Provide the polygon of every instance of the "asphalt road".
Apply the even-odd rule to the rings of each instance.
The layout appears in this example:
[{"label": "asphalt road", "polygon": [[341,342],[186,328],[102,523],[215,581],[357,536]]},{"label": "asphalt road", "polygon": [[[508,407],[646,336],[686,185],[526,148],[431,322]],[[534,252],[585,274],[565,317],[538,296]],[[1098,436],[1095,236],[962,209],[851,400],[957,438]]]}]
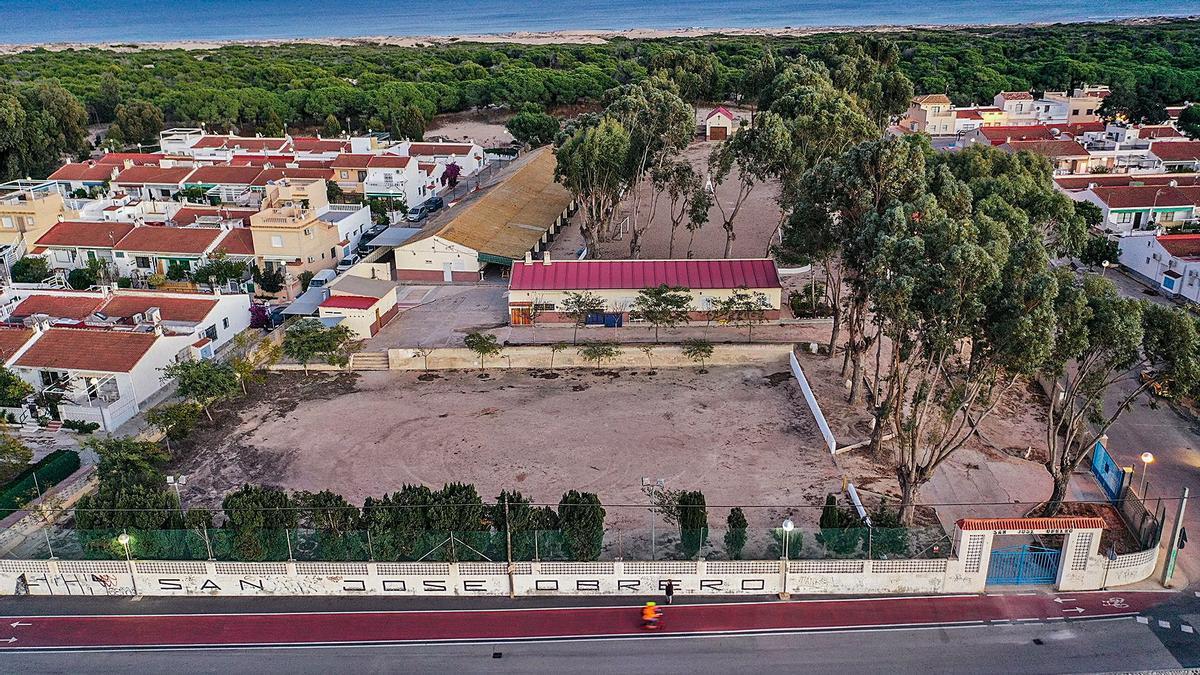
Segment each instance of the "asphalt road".
[{"label": "asphalt road", "polygon": [[322,648],[219,649],[183,651],[60,653],[20,653],[3,655],[7,672],[114,672],[259,673],[268,672],[313,673],[355,672],[624,673],[796,672],[819,673],[1062,673],[1173,669],[1197,664],[1194,651],[1165,643],[1178,635],[1128,618],[1113,620],[831,633],[671,638],[667,636],[555,642],[453,645],[373,646]]}]

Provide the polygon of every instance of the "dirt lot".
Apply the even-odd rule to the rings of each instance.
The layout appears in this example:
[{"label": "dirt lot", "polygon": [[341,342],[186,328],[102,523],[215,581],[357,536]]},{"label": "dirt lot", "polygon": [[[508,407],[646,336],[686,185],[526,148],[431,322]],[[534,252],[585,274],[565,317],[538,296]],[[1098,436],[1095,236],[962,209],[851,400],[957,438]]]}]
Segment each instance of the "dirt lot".
[{"label": "dirt lot", "polygon": [[[735,239],[732,257],[760,257],[766,254],[768,245],[778,223],[780,211],[774,200],[778,193],[777,183],[767,182],[756,186],[734,222]],[[689,232],[683,224],[677,231],[674,248],[669,251],[670,231],[669,200],[660,199],[653,223],[643,235],[641,259],[687,258]],[[726,237],[719,210],[715,206],[710,210],[708,223],[695,233],[693,258],[723,258]],[[559,234],[551,248],[552,256],[569,258],[582,246],[577,217]],[[695,142],[683,153],[702,176],[708,176],[707,163],[709,155],[718,144],[714,142]],[[601,259],[629,258],[629,238],[626,234],[622,240],[600,243]],[[717,196],[730,210],[737,193],[736,172],[715,189]],[[643,219],[649,214],[650,189],[646,186],[643,197]],[[628,199],[621,205],[621,219],[632,210],[632,199]]]},{"label": "dirt lot", "polygon": [[[647,503],[639,488],[641,477],[667,478],[669,487],[702,490],[711,505],[819,503],[826,491],[840,487],[840,476],[824,448],[796,383],[782,364],[777,368],[735,367],[649,371],[512,371],[370,374],[303,377],[298,374],[273,374],[249,401],[239,402],[240,413],[225,411],[216,423],[198,431],[178,453],[177,468],[189,476],[185,502],[218,506],[222,495],[248,481],[306,490],[332,489],[356,503],[410,483],[472,482],[486,499],[513,487],[540,501],[556,502],[566,489],[595,491],[606,505]],[[643,526],[646,522],[646,507],[608,509],[610,526]],[[761,509],[747,517],[774,522],[786,510]],[[816,524],[818,510],[795,514],[799,524]]]},{"label": "dirt lot", "polygon": [[473,140],[484,148],[506,146],[514,140],[505,128],[505,123],[511,115],[511,111],[497,109],[475,110],[456,113],[449,113],[437,116],[425,131],[426,139],[442,136],[455,141],[464,141]]}]

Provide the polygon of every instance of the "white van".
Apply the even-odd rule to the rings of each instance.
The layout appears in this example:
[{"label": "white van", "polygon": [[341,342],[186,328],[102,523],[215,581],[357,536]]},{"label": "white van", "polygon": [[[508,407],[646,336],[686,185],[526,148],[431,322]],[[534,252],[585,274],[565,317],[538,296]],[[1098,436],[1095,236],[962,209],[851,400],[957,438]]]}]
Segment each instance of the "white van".
[{"label": "white van", "polygon": [[319,288],[325,286],[330,282],[336,278],[337,274],[335,270],[331,269],[324,269],[316,272],[309,284],[309,288]]}]

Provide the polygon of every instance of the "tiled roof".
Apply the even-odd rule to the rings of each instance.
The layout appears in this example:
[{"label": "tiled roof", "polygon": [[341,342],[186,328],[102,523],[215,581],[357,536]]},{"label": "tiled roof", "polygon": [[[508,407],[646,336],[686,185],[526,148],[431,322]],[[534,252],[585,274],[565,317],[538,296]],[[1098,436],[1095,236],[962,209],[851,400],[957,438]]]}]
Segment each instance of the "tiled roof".
[{"label": "tiled roof", "polygon": [[332,295],[320,303],[319,307],[353,309],[363,310],[372,308],[379,300],[377,298],[353,295]]},{"label": "tiled roof", "polygon": [[1139,138],[1148,138],[1152,139],[1163,138],[1182,138],[1183,135],[1176,129],[1170,126],[1163,125],[1161,126],[1146,126],[1139,129]]},{"label": "tiled roof", "polygon": [[153,333],[139,333],[127,331],[99,330],[68,328],[50,328],[16,361],[15,365],[34,368],[95,371],[102,372],[127,372],[133,369],[150,349],[158,337]]},{"label": "tiled roof", "polygon": [[1112,186],[1151,185],[1167,185],[1173,181],[1180,186],[1189,186],[1200,185],[1200,174],[1193,173],[1179,174],[1097,174],[1085,176],[1065,176],[1054,179],[1056,184],[1064,190],[1078,190],[1085,189],[1094,183],[1097,187]]},{"label": "tiled roof", "polygon": [[1118,209],[1125,208],[1168,207],[1185,206],[1195,203],[1193,197],[1186,191],[1177,187],[1158,185],[1127,186],[1096,187],[1092,190],[1093,194],[1109,207]]},{"label": "tiled roof", "polygon": [[1106,124],[1101,121],[1096,121],[1092,122],[1083,122],[1051,127],[1056,128],[1065,133],[1075,136],[1079,136],[1085,133],[1103,132],[1106,128]]},{"label": "tiled roof", "polygon": [[470,143],[411,143],[408,152],[412,156],[463,155],[471,151],[475,146]]},{"label": "tiled roof", "polygon": [[181,184],[194,171],[196,167],[180,167],[162,168],[152,165],[130,167],[120,172],[112,182],[123,185],[143,185],[147,184],[170,185]]},{"label": "tiled roof", "polygon": [[513,265],[510,283],[511,290],[552,290],[639,289],[664,285],[685,287],[690,289],[779,288],[780,283],[775,264],[770,259],[723,259],[719,260],[631,260],[553,261],[548,266],[539,261],[529,265],[518,263]]},{"label": "tiled roof", "polygon": [[111,179],[114,168],[114,165],[99,164],[91,162],[66,163],[49,176],[49,180],[100,182]]},{"label": "tiled roof", "polygon": [[314,179],[329,179],[332,173],[330,169],[316,168],[295,168],[278,167],[263,170],[254,180],[252,186],[264,186],[273,181],[277,181],[287,178]]},{"label": "tiled roof", "polygon": [[345,139],[323,139],[308,137],[294,137],[292,143],[293,149],[298,152],[320,153],[339,152],[346,152],[350,147],[350,141]]},{"label": "tiled roof", "polygon": [[736,119],[734,115],[726,108],[722,106],[718,106],[711,111],[705,118],[707,120],[719,114],[723,115],[727,118],[731,120]]},{"label": "tiled roof", "polygon": [[307,169],[331,169],[334,161],[330,159],[298,159],[291,163],[295,163],[298,168]]},{"label": "tiled roof", "polygon": [[25,328],[3,327],[0,330],[0,363],[6,363],[33,335],[33,331]]},{"label": "tiled roof", "polygon": [[218,228],[146,226],[141,226],[134,229],[121,240],[115,248],[124,251],[160,253],[168,254],[172,253],[194,255],[202,254],[225,230]]},{"label": "tiled roof", "polygon": [[134,228],[133,223],[110,221],[64,221],[54,225],[36,241],[36,245],[42,246],[105,248],[111,248]]},{"label": "tiled roof", "polygon": [[1200,257],[1200,234],[1179,234],[1177,235],[1168,235],[1158,236],[1156,239],[1170,255],[1174,257],[1187,258]]},{"label": "tiled roof", "polygon": [[1033,97],[1031,93],[1026,91],[1006,91],[999,93],[999,96],[1006,100],[1033,100]]},{"label": "tiled roof", "polygon": [[1200,161],[1200,141],[1156,141],[1151,144],[1150,152],[1163,161]]},{"label": "tiled roof", "polygon": [[961,109],[955,111],[955,117],[962,119],[971,119],[982,120],[983,118],[982,114],[977,109]]},{"label": "tiled roof", "polygon": [[229,149],[238,149],[263,152],[264,151],[278,151],[283,149],[287,142],[285,138],[268,138],[225,136],[204,136],[191,148],[208,149],[224,148]]},{"label": "tiled roof", "polygon": [[385,155],[373,156],[368,164],[368,168],[405,168],[410,164],[415,161],[412,156]]},{"label": "tiled roof", "polygon": [[1027,126],[1003,126],[981,127],[977,130],[994,145],[1000,145],[1011,140],[1049,140],[1054,139],[1054,135],[1050,127],[1039,125],[1031,125]]},{"label": "tiled roof", "polygon": [[433,173],[436,169],[440,165],[436,163],[418,162],[418,169],[428,175]]},{"label": "tiled roof", "polygon": [[363,153],[343,153],[334,158],[332,165],[335,168],[366,168],[374,155]]},{"label": "tiled roof", "polygon": [[121,294],[114,296],[100,308],[101,312],[111,317],[129,318],[138,313],[144,314],[148,309],[155,307],[160,308],[161,318],[165,321],[173,321],[197,323],[203,321],[217,304],[217,300],[197,298],[179,298],[175,297],[135,294]]},{"label": "tiled roof", "polygon": [[231,166],[255,166],[262,167],[267,164],[274,166],[282,166],[295,160],[294,156],[290,155],[237,155],[228,161]]},{"label": "tiled roof", "polygon": [[110,152],[101,156],[97,161],[98,164],[123,165],[126,161],[130,161],[134,165],[154,165],[158,163],[167,156],[162,153],[136,153]]},{"label": "tiled roof", "polygon": [[242,256],[247,256],[254,255],[254,249],[252,231],[247,227],[242,228],[235,228],[229,231],[223,239],[217,244],[216,251],[220,251],[229,255]]},{"label": "tiled roof", "polygon": [[248,185],[261,173],[261,168],[256,166],[235,166],[214,165],[198,167],[188,178],[186,183],[195,184],[221,184]]},{"label": "tiled roof", "polygon": [[1014,140],[1003,145],[1014,152],[1024,151],[1050,158],[1077,157],[1085,157],[1089,155],[1088,151],[1076,141],[1070,140],[1028,140],[1018,141]]},{"label": "tiled roof", "polygon": [[1105,529],[1105,519],[1098,517],[1050,517],[1046,518],[968,518],[960,519],[956,524],[960,530],[1055,530],[1078,529]]},{"label": "tiled roof", "polygon": [[82,321],[94,313],[104,302],[104,298],[91,295],[30,295],[12,310],[11,315],[16,318],[21,318],[39,314],[44,314],[56,319],[67,319]]},{"label": "tiled roof", "polygon": [[938,104],[947,106],[951,105],[951,101],[947,95],[943,94],[926,94],[913,97],[913,102],[921,105],[928,104]]},{"label": "tiled roof", "polygon": [[250,216],[258,212],[256,209],[216,208],[205,208],[185,207],[179,209],[170,217],[170,221],[179,226],[186,226],[195,223],[198,218],[205,216],[219,216],[227,220],[239,220],[248,225]]}]

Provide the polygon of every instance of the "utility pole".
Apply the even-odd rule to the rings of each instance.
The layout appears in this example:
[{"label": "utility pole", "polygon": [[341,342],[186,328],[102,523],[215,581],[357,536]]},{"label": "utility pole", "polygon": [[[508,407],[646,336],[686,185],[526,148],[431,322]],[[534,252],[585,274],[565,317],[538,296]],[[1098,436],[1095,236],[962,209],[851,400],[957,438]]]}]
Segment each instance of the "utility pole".
[{"label": "utility pole", "polygon": [[1169,587],[1174,572],[1179,549],[1182,542],[1185,538],[1183,526],[1183,518],[1190,490],[1184,486],[1173,527],[1168,554],[1162,577],[1162,583],[1163,587]]},{"label": "utility pole", "polygon": [[506,541],[507,561],[507,573],[509,584],[509,592],[510,598],[515,598],[515,590],[514,567],[512,551],[511,526],[509,515],[508,501],[507,494],[503,494],[503,499],[505,526]]}]

